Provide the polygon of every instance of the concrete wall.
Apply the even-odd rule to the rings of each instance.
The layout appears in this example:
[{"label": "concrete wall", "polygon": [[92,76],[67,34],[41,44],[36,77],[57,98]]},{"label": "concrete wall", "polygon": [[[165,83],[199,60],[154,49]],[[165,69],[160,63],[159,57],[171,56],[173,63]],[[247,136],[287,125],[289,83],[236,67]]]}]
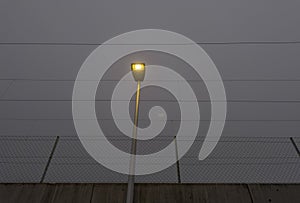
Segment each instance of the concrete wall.
[{"label": "concrete wall", "polygon": [[[300,184],[136,184],[135,189],[135,202],[183,202],[228,202],[232,203],[237,202],[249,203],[258,202],[300,202]],[[78,202],[82,203],[87,202],[125,202],[127,184],[0,184],[0,202],[32,202]]]}]

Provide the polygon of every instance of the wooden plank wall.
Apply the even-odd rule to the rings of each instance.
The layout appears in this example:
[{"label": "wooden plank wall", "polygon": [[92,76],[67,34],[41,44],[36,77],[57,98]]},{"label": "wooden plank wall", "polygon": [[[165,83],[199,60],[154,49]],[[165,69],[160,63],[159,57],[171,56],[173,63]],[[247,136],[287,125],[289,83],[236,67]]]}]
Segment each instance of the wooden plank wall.
[{"label": "wooden plank wall", "polygon": [[[155,203],[162,202],[218,202],[228,202],[232,203],[239,202],[247,203],[264,202],[300,202],[300,184],[136,184],[135,191],[135,202]],[[0,202],[10,203],[11,202],[32,202],[78,202],[82,203],[87,202],[125,202],[126,196],[126,184],[0,184]]]}]

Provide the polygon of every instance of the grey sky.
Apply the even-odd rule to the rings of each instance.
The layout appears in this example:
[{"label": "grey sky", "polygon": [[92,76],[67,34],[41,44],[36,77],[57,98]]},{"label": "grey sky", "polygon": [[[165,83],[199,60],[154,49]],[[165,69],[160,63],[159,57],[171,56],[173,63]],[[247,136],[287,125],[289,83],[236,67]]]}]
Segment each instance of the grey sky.
[{"label": "grey sky", "polygon": [[[201,45],[215,63],[223,79],[228,101],[227,119],[221,141],[208,159],[202,162],[198,162],[197,158],[209,121],[204,121],[196,142],[188,153],[180,162],[180,167],[182,182],[257,182],[300,183],[300,165],[299,156],[290,138],[300,147],[300,56],[300,1],[261,0],[193,1],[172,0],[162,1],[157,0],[147,1],[82,1],[78,0],[46,1],[12,1],[4,0],[0,4],[0,182],[39,182],[43,173],[56,136],[61,136],[44,182],[127,182],[127,177],[108,170],[92,159],[82,147],[76,135],[72,119],[71,103],[73,84],[80,67],[88,55],[101,43],[117,35],[137,29],[152,28],[169,30],[185,35],[196,42],[211,43]],[[137,182],[178,182],[176,164],[166,170],[156,174],[137,178]],[[204,107],[203,117],[209,117],[207,102],[201,93],[205,88],[202,82],[187,71],[186,78],[199,88],[197,92]],[[97,96],[100,109],[102,102],[108,102],[109,98]],[[171,135],[178,124],[172,120],[169,134]],[[167,99],[156,95],[166,107]],[[126,148],[128,143],[119,141],[118,145]],[[111,124],[106,120],[104,124],[110,129]],[[165,59],[158,58],[156,62],[163,63]],[[144,94],[145,98],[151,98],[150,93]],[[111,131],[116,136],[122,136],[115,131]],[[146,101],[145,106],[151,105],[151,101]],[[108,80],[105,85],[112,86]],[[115,79],[112,74],[109,79]]]}]

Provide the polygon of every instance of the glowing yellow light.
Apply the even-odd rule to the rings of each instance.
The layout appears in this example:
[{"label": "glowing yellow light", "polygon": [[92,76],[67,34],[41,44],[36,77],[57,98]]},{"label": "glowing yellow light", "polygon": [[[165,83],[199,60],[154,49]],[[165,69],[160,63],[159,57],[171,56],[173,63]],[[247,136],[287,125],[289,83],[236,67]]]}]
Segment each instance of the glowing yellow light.
[{"label": "glowing yellow light", "polygon": [[132,71],[144,71],[145,67],[145,64],[143,63],[135,63],[131,64],[131,67]]}]

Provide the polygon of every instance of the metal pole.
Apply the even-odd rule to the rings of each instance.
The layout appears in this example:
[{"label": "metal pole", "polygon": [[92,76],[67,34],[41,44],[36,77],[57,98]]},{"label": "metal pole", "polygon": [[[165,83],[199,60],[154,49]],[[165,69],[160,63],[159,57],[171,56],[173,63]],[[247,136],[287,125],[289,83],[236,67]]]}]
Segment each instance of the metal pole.
[{"label": "metal pole", "polygon": [[140,90],[140,81],[137,81],[137,86],[136,99],[135,106],[134,123],[132,139],[131,154],[129,169],[130,174],[128,177],[127,197],[126,203],[133,203],[134,196],[134,192],[135,166],[136,145],[137,143],[137,130],[138,120],[139,108]]},{"label": "metal pole", "polygon": [[59,140],[59,136],[56,136],[55,142],[51,152],[47,163],[41,179],[40,182],[41,183],[43,183],[48,170],[50,164],[56,148]]},{"label": "metal pole", "polygon": [[179,162],[178,149],[177,139],[175,138],[178,136],[174,136],[175,146],[176,159],[177,163],[176,161],[177,168],[178,182],[179,183],[181,183],[180,168]]}]

